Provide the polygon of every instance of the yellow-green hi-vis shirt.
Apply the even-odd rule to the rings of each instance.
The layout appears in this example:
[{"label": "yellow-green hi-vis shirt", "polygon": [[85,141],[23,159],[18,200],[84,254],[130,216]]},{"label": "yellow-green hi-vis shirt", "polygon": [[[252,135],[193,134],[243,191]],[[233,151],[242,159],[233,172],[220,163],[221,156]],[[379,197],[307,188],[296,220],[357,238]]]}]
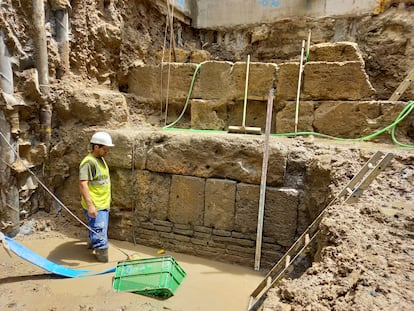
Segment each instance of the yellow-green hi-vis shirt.
[{"label": "yellow-green hi-vis shirt", "polygon": [[[108,165],[103,158],[97,158],[93,156],[94,155],[90,153],[81,161],[79,171],[79,176],[80,180],[88,180],[88,185],[91,198],[94,205],[97,210],[110,209],[111,199],[111,185]],[[84,198],[82,196],[81,204],[84,209],[88,209]]]}]

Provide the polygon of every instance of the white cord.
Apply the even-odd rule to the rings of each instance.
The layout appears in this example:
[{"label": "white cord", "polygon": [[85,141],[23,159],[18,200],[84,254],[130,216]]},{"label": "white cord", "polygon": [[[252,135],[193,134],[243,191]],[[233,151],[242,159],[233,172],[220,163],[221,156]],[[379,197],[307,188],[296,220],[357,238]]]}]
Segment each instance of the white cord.
[{"label": "white cord", "polygon": [[[86,224],[77,216],[66,207],[40,180],[24,163],[19,155],[13,147],[8,141],[4,135],[0,130],[0,135],[4,140],[13,152],[17,158],[25,168],[36,180],[51,196],[57,203],[61,206],[72,216],[80,223],[90,231],[99,236],[100,238],[104,239],[104,237],[99,233],[94,230]],[[115,246],[113,246],[128,257],[130,257],[131,256],[119,248]],[[109,244],[109,239],[108,242]]]}]

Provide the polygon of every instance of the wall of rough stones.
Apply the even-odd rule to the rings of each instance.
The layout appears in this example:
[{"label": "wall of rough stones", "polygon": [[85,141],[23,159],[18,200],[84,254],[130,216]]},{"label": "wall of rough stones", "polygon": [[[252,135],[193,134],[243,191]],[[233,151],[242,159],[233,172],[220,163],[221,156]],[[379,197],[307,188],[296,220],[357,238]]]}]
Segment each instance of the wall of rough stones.
[{"label": "wall of rough stones", "polygon": [[[109,233],[111,238],[133,241],[140,244],[251,266],[254,262],[263,146],[263,138],[252,139],[250,135],[179,133],[167,131],[146,131],[132,127],[110,131],[116,145],[106,157],[111,169],[111,176],[113,187],[113,200]],[[262,267],[271,267],[283,254],[330,198],[331,168],[331,157],[313,151],[306,153],[304,145],[296,146],[272,137],[270,145],[263,238]],[[67,174],[56,190],[62,200],[75,213],[82,217],[79,203],[77,166],[85,151],[84,147],[69,152],[73,157],[64,156],[55,163],[66,163]],[[89,130],[84,132],[77,146],[87,146]]]},{"label": "wall of rough stones", "polygon": [[[405,106],[405,102],[374,101],[376,91],[372,86],[365,71],[365,64],[357,45],[350,42],[314,45],[310,50],[310,58],[304,65],[298,112],[298,131],[315,132],[336,137],[355,139],[372,134],[391,124]],[[200,64],[188,63],[175,63],[162,68],[154,65],[142,65],[131,69],[128,80],[128,90],[142,102],[152,104],[155,109],[161,105],[160,99],[154,98],[154,94],[160,93],[160,81],[169,79],[169,86],[166,82],[161,92],[168,95],[168,123],[175,122],[183,112],[184,118],[173,126],[177,127],[208,130],[227,130],[229,125],[241,125],[246,76],[246,62],[205,61]],[[249,69],[247,116],[246,124],[264,129],[266,122],[266,109],[269,90],[275,88],[272,128],[272,133],[290,133],[294,131],[297,102],[299,62],[286,62],[281,64],[252,62]],[[399,125],[399,130],[403,137],[409,140],[411,123],[407,120]],[[384,134],[377,139],[389,142],[390,137]]]},{"label": "wall of rough stones", "polygon": [[[114,192],[110,234],[112,238],[134,241],[141,244],[252,266],[254,259],[263,149],[263,136],[227,134],[226,127],[240,124],[245,82],[246,62],[207,61],[199,65],[191,63],[174,63],[168,68],[171,76],[169,122],[174,121],[184,108],[192,80],[195,84],[188,102],[187,113],[177,124],[182,130],[143,128],[127,124],[133,103],[138,102],[157,110],[161,104],[158,98],[161,73],[159,66],[142,65],[132,69],[128,79],[129,95],[101,89],[71,89],[55,103],[56,121],[66,119],[59,132],[72,131],[67,141],[55,146],[51,153],[52,172],[66,177],[54,182],[58,194],[80,216],[77,173],[78,164],[86,151],[89,138],[95,129],[110,129],[116,145],[107,157],[111,167]],[[371,99],[375,92],[364,71],[364,64],[354,43],[323,44],[314,48],[313,58],[305,65],[300,111],[299,129],[352,138],[389,125],[404,103],[378,102]],[[311,142],[291,144],[289,138],[271,137],[266,196],[262,261],[263,267],[271,267],[309,223],[327,203],[331,195],[334,170],[331,152],[320,146],[318,151],[313,150]],[[275,87],[275,95],[272,133],[292,132],[299,63],[274,64],[253,62],[250,69],[248,102],[249,124],[264,129],[268,88]],[[191,128],[222,131],[185,131]],[[82,127],[76,128],[72,124],[81,120]],[[384,135],[383,140],[389,140],[389,135]],[[353,154],[357,160],[361,154]]]}]

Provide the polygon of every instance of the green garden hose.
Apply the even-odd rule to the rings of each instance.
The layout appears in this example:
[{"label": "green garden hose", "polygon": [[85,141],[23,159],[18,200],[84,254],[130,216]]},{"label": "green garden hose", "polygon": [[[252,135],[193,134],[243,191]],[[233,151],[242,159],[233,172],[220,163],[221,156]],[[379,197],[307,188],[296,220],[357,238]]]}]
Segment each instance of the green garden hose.
[{"label": "green garden hose", "polygon": [[183,116],[186,110],[189,103],[193,88],[198,72],[201,67],[202,64],[206,62],[202,62],[197,65],[194,72],[190,86],[190,87],[186,100],[186,102],[181,113],[177,119],[173,122],[170,124],[163,127],[163,129],[167,129],[171,127],[177,123]]},{"label": "green garden hose", "polygon": [[[397,140],[395,136],[395,130],[398,124],[403,120],[411,113],[414,108],[414,101],[410,101],[404,108],[397,117],[394,122],[384,128],[377,131],[370,135],[358,138],[341,138],[319,133],[313,132],[280,133],[272,134],[270,136],[284,136],[286,137],[311,135],[324,138],[332,139],[338,141],[347,141],[352,142],[367,141],[372,139],[378,136],[387,131],[391,131],[391,137],[393,142],[399,146],[403,148],[414,148],[414,145],[410,145],[402,143]],[[183,116],[188,106],[194,85],[197,75],[201,67],[205,62],[201,62],[203,63],[198,64],[194,72],[187,97],[186,98],[186,102],[181,113],[177,119],[170,124],[163,127],[163,130],[174,130],[190,132],[199,132],[222,133],[227,133],[226,131],[214,130],[206,130],[184,129],[172,128]]]},{"label": "green garden hose", "polygon": [[393,142],[401,147],[406,148],[414,148],[414,145],[403,144],[396,139],[395,134],[395,130],[397,125],[404,119],[409,115],[414,108],[414,101],[410,101],[404,108],[395,120],[394,122],[382,129],[377,131],[370,135],[358,138],[340,138],[314,132],[306,132],[271,134],[271,136],[296,136],[311,135],[320,137],[327,138],[339,141],[348,141],[352,142],[365,141],[370,140],[387,131],[391,130],[391,136]]}]

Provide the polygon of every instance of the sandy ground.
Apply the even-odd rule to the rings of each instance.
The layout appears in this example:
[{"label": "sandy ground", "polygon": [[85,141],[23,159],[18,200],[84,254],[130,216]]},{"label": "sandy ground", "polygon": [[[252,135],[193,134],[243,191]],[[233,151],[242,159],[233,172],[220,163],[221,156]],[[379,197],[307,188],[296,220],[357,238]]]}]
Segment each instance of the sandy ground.
[{"label": "sandy ground", "polygon": [[159,310],[190,311],[224,310],[233,311],[246,310],[249,296],[264,276],[251,269],[170,252],[158,255],[158,250],[125,242],[111,240],[112,246],[109,251],[109,263],[97,263],[90,250],[86,247],[85,229],[71,225],[44,213],[39,213],[36,217],[34,227],[41,228],[28,235],[18,234],[14,239],[40,255],[58,264],[75,269],[87,269],[93,272],[99,272],[116,266],[118,262],[126,259],[124,254],[115,248],[117,247],[129,254],[137,254],[142,258],[171,255],[185,271],[187,275],[176,291],[174,296],[164,300],[157,299],[133,293],[116,291],[112,286],[113,273],[83,278],[64,278],[51,274],[13,254],[11,258],[1,246],[0,249],[0,310],[84,310],[93,311],[116,310],[138,310],[142,311]]}]

